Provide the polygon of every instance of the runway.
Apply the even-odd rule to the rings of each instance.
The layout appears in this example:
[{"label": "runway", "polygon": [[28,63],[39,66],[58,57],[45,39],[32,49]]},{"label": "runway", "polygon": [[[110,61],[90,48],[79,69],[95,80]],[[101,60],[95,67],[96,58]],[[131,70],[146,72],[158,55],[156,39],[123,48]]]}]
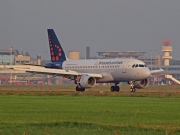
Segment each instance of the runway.
[{"label": "runway", "polygon": [[164,87],[166,86],[156,87],[150,87],[143,89],[137,89],[136,92],[130,92],[128,88],[129,87],[124,87],[119,91],[121,92],[112,92],[106,87],[95,88],[89,89],[83,92],[76,92],[73,87],[53,86],[0,86],[0,94],[5,94],[22,95],[20,94],[27,95],[25,94],[30,95],[85,95],[106,96],[147,96],[171,96],[180,97],[180,87],[178,86],[171,86]]}]

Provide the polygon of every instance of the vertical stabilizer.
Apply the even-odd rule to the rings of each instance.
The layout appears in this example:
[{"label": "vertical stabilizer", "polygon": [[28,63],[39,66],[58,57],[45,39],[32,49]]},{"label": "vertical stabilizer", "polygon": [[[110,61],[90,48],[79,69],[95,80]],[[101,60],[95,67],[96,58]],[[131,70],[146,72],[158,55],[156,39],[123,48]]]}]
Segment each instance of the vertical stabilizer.
[{"label": "vertical stabilizer", "polygon": [[50,50],[51,60],[53,62],[62,62],[66,60],[66,57],[61,45],[53,29],[49,29],[47,30],[48,32],[48,37]]}]

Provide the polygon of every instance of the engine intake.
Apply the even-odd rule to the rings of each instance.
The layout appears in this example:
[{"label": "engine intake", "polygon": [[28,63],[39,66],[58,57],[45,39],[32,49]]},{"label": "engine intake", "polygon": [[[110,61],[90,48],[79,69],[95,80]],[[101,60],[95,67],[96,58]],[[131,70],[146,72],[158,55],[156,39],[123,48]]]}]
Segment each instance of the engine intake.
[{"label": "engine intake", "polygon": [[134,86],[136,88],[140,89],[144,88],[148,86],[148,79],[146,79],[139,81],[135,81]]},{"label": "engine intake", "polygon": [[79,82],[81,86],[81,87],[85,88],[89,88],[94,87],[96,83],[96,79],[95,78],[88,75],[82,75],[82,77],[81,77]]}]

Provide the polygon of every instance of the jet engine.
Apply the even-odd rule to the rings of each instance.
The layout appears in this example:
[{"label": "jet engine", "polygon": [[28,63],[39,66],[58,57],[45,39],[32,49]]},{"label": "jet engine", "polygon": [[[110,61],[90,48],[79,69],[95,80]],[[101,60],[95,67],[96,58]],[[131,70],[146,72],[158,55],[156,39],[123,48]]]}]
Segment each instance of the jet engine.
[{"label": "jet engine", "polygon": [[146,79],[139,81],[135,81],[134,86],[136,88],[141,89],[148,86],[148,79]]},{"label": "jet engine", "polygon": [[85,88],[89,88],[94,87],[96,83],[96,79],[95,78],[88,75],[82,75],[79,82],[81,86],[81,87]]}]

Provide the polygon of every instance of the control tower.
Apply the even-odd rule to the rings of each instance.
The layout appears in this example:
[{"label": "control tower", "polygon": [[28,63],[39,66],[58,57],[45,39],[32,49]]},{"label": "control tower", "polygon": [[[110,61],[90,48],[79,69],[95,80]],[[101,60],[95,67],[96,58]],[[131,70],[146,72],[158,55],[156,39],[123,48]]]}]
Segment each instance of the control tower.
[{"label": "control tower", "polygon": [[170,52],[172,51],[172,46],[170,46],[170,42],[172,42],[172,40],[164,40],[162,41],[164,45],[163,47],[162,45],[162,51],[164,52],[164,56],[161,57],[164,59],[164,66],[169,66],[169,62],[171,58],[172,60],[172,56],[170,56]]}]

